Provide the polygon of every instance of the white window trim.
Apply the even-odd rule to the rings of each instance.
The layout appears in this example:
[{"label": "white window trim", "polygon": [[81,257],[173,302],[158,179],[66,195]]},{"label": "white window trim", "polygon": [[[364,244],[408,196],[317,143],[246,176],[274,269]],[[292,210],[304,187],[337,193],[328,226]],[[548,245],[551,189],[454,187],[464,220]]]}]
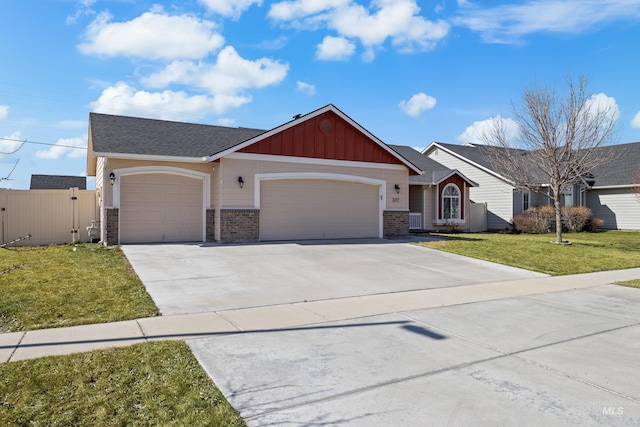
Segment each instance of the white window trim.
[{"label": "white window trim", "polygon": [[[462,205],[462,194],[460,189],[457,185],[453,183],[449,183],[444,187],[442,191],[442,196],[439,198],[442,198],[442,211],[441,215],[442,217],[441,221],[445,222],[465,222],[461,215]],[[445,191],[450,187],[455,188],[458,194],[458,218],[445,218],[444,205]]]},{"label": "white window trim", "polygon": [[[522,207],[522,212],[524,212],[530,208],[531,208],[531,191],[527,190],[522,192]],[[528,205],[525,209],[525,194],[527,197],[527,205]]]}]

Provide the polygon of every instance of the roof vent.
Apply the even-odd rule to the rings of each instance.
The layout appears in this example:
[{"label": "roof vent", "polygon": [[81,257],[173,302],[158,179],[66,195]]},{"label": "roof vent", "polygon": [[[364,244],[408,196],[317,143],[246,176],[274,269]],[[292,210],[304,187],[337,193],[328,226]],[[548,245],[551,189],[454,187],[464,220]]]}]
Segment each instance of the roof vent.
[{"label": "roof vent", "polygon": [[297,114],[293,116],[293,119],[296,120],[302,117],[302,115],[301,114]]}]

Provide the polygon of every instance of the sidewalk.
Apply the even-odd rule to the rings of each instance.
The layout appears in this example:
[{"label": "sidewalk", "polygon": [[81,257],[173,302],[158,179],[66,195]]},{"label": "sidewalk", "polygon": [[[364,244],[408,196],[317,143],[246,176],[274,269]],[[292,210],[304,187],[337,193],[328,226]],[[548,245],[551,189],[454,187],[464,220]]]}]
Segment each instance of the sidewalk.
[{"label": "sidewalk", "polygon": [[394,293],[237,309],[214,312],[146,318],[129,321],[12,333],[0,334],[0,363],[34,358],[51,355],[60,355],[128,345],[146,341],[170,339],[184,340],[247,332],[284,329],[313,324],[420,309],[448,306],[591,287],[640,278],[640,268],[565,276],[539,278]]}]

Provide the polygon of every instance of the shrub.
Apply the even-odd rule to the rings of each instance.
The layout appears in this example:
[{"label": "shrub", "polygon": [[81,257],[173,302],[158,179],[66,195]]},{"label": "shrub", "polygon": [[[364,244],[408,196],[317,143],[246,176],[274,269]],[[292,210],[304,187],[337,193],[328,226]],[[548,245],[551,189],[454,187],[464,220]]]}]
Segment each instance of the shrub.
[{"label": "shrub", "polygon": [[561,211],[562,221],[563,226],[570,232],[577,232],[585,230],[588,221],[591,216],[592,212],[589,208],[582,206],[571,206],[569,207],[563,207]]},{"label": "shrub", "polygon": [[586,224],[585,225],[585,231],[593,232],[597,232],[604,224],[604,220],[600,218],[589,218]]},{"label": "shrub", "polygon": [[534,216],[530,214],[525,213],[517,216],[512,219],[513,226],[517,234],[518,233],[522,233],[531,234],[536,233],[536,220]]},{"label": "shrub", "polygon": [[550,231],[552,226],[555,224],[555,210],[553,206],[546,205],[544,206],[532,207],[526,212],[534,217],[536,222],[535,229],[534,233],[546,233]]}]

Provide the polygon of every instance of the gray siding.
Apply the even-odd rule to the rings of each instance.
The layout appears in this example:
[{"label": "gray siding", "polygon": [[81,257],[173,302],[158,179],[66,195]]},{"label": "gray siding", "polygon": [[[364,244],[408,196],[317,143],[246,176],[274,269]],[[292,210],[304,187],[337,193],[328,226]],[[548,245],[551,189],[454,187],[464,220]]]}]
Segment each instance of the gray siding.
[{"label": "gray siding", "polygon": [[602,218],[605,222],[603,228],[607,229],[640,230],[640,201],[638,195],[634,193],[631,189],[604,189],[602,190],[591,190],[587,192],[587,201],[586,206],[592,210],[593,217]]},{"label": "gray siding", "polygon": [[487,203],[487,227],[490,229],[502,229],[511,227],[510,222],[513,216],[513,187],[503,181],[471,164],[460,159],[448,153],[441,149],[437,149],[428,153],[429,157],[450,169],[456,169],[470,179],[479,184],[479,187],[470,188],[470,198],[473,203]]}]

